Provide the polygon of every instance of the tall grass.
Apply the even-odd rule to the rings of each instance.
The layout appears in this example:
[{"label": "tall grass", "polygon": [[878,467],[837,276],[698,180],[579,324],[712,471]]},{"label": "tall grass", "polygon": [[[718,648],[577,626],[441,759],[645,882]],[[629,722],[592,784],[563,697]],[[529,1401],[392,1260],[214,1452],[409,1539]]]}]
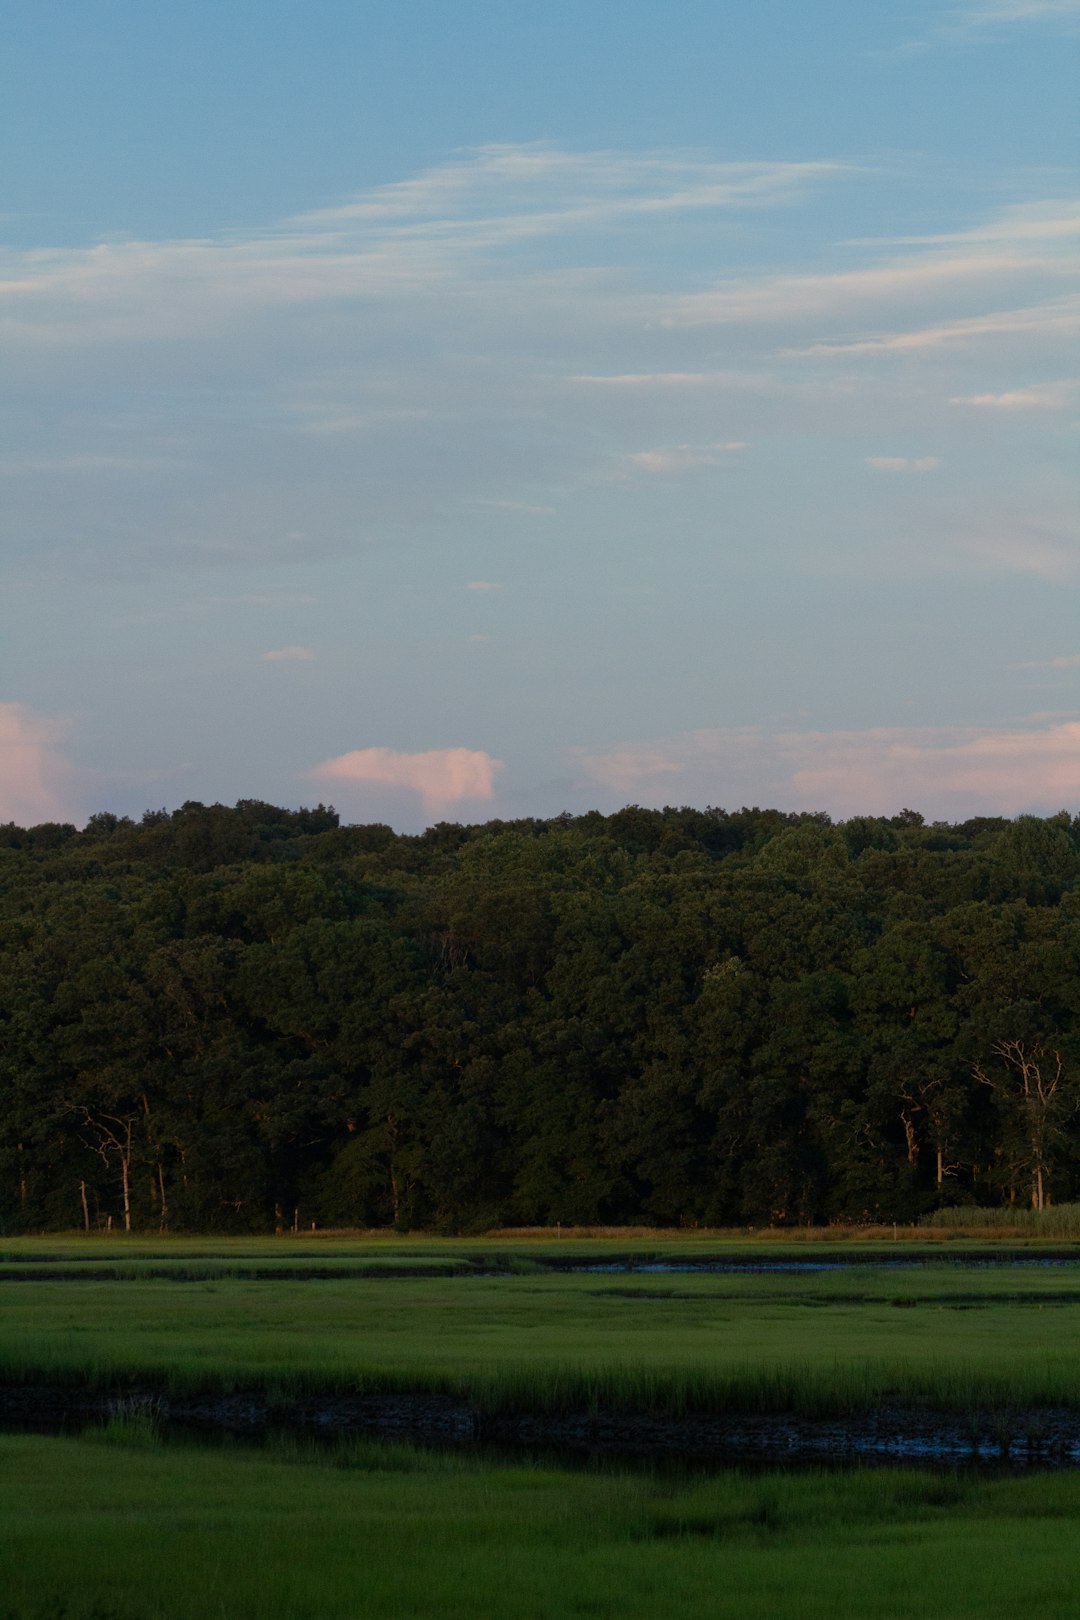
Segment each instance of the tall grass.
[{"label": "tall grass", "polygon": [[1014,1205],[990,1208],[957,1207],[940,1210],[923,1218],[919,1230],[920,1235],[927,1236],[927,1229],[938,1229],[967,1236],[1030,1237],[1054,1240],[1080,1241],[1080,1202],[1066,1202],[1038,1210]]},{"label": "tall grass", "polygon": [[547,1364],[524,1367],[511,1364],[452,1373],[438,1367],[368,1367],[348,1377],[328,1376],[311,1367],[277,1368],[261,1375],[192,1363],[163,1370],[112,1366],[61,1356],[29,1362],[10,1349],[0,1361],[0,1381],[10,1387],[44,1385],[116,1398],[108,1404],[114,1438],[149,1439],[168,1404],[245,1395],[265,1405],[269,1420],[287,1419],[297,1403],[348,1401],[363,1397],[440,1398],[463,1405],[479,1418],[530,1414],[543,1417],[630,1415],[674,1419],[693,1415],[843,1418],[897,1405],[960,1415],[1054,1407],[1080,1409],[1080,1372],[1075,1365],[1039,1359],[1018,1372],[1015,1364],[998,1371],[942,1360],[917,1366],[879,1362],[839,1362],[831,1366],[798,1364],[748,1364],[723,1367]]}]

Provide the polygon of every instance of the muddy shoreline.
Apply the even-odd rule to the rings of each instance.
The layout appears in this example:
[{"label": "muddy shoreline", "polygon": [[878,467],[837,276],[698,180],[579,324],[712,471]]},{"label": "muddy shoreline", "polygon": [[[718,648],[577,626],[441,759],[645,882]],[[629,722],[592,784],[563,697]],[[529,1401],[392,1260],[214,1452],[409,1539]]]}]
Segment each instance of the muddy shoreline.
[{"label": "muddy shoreline", "polygon": [[674,1416],[577,1410],[564,1413],[488,1413],[457,1397],[437,1394],[325,1394],[272,1402],[256,1388],[227,1395],[178,1395],[148,1382],[102,1389],[41,1382],[0,1386],[0,1429],[75,1432],[119,1416],[148,1417],[164,1431],[256,1439],[285,1434],[325,1439],[370,1438],[444,1447],[556,1453],[595,1460],[620,1456],[724,1465],[754,1464],[838,1466],[873,1462],[1020,1467],[1080,1467],[1080,1410],[1058,1406],[952,1414],[914,1406],[885,1405],[868,1412],[824,1419],[793,1414],[702,1413]]}]

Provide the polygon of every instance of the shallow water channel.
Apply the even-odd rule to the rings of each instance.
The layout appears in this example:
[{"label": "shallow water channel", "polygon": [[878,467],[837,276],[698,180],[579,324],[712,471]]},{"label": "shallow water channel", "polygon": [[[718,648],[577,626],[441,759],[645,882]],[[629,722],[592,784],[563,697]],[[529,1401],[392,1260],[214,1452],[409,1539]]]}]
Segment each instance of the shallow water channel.
[{"label": "shallow water channel", "polygon": [[1058,1406],[953,1414],[898,1404],[838,1417],[710,1412],[669,1415],[585,1411],[488,1413],[461,1399],[427,1392],[355,1395],[331,1393],[270,1402],[262,1390],[237,1391],[228,1395],[180,1395],[144,1384],[104,1391],[54,1383],[0,1387],[0,1430],[75,1433],[118,1419],[149,1422],[166,1436],[213,1436],[260,1441],[288,1435],[326,1442],[366,1439],[510,1454],[545,1455],[581,1464],[612,1460],[692,1463],[696,1466],[822,1467],[879,1464],[1017,1469],[1080,1467],[1080,1410]]},{"label": "shallow water channel", "polygon": [[[1080,1467],[1080,1408],[1046,1405],[957,1412],[897,1403],[837,1416],[703,1410],[674,1414],[594,1410],[490,1411],[466,1398],[429,1391],[354,1394],[337,1390],[273,1399],[260,1387],[223,1394],[171,1392],[165,1380],[103,1387],[44,1379],[0,1384],[0,1429],[76,1433],[118,1418],[149,1422],[165,1437],[210,1436],[258,1441],[293,1435],[328,1443],[365,1438],[496,1454],[542,1456],[586,1466],[611,1461],[703,1467],[810,1468],[885,1465],[968,1467],[1009,1470]],[[1075,1271],[1080,1282],[1080,1251],[999,1249],[881,1255],[860,1252],[816,1258],[787,1253],[763,1258],[720,1254],[610,1256],[549,1254],[533,1262],[540,1270],[601,1276],[690,1275],[885,1273],[934,1268]],[[308,1265],[263,1272],[256,1266],[243,1268],[247,1277],[312,1281],[371,1277],[370,1268]],[[477,1265],[463,1258],[437,1274],[445,1278],[507,1273],[506,1262]],[[100,1269],[62,1264],[49,1269],[53,1278],[98,1280]],[[2,1274],[32,1280],[35,1268],[16,1265]],[[419,1266],[398,1276],[424,1275]]]},{"label": "shallow water channel", "polygon": [[980,1250],[951,1254],[897,1256],[884,1259],[857,1253],[849,1256],[832,1256],[822,1260],[785,1257],[764,1260],[717,1257],[700,1257],[689,1259],[642,1259],[554,1261],[552,1267],[565,1272],[599,1274],[641,1273],[681,1274],[810,1274],[848,1271],[856,1268],[872,1272],[886,1272],[944,1267],[990,1269],[1022,1269],[1073,1268],[1080,1274],[1080,1254],[1075,1252],[1033,1253],[1026,1251],[1000,1251],[990,1254]]}]

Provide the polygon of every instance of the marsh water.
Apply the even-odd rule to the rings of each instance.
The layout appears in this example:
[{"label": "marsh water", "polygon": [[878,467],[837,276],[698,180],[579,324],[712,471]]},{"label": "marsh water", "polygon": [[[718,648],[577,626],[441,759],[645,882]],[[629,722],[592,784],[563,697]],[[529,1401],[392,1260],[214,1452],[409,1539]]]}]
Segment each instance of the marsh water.
[{"label": "marsh water", "polygon": [[[900,1403],[828,1418],[775,1412],[696,1411],[673,1415],[590,1410],[491,1412],[455,1396],[422,1391],[356,1395],[329,1390],[271,1402],[258,1387],[222,1395],[177,1393],[164,1382],[102,1388],[44,1379],[0,1384],[0,1429],[74,1433],[133,1416],[169,1439],[197,1435],[258,1440],[297,1436],[330,1445],[354,1438],[509,1455],[545,1456],[591,1467],[606,1460],[703,1467],[815,1468],[872,1465],[940,1466],[1014,1470],[1080,1467],[1080,1408],[1044,1405],[957,1414]],[[748,1256],[712,1252],[690,1256],[651,1253],[613,1257],[586,1253],[529,1257],[535,1272],[617,1276],[738,1275],[886,1274],[945,1268],[954,1271],[1058,1271],[1069,1281],[1058,1302],[1080,1302],[1071,1273],[1080,1273],[1078,1250],[958,1249],[947,1252]],[[300,1253],[272,1269],[243,1263],[243,1276],[253,1280],[346,1280],[514,1275],[512,1263],[498,1257],[451,1257],[440,1268],[318,1264],[321,1256]],[[0,1265],[0,1280],[94,1282],[133,1274],[68,1254]],[[233,1256],[205,1254],[182,1266],[139,1265],[138,1278],[185,1281],[235,1265]],[[969,1308],[978,1295],[937,1296],[935,1303]]]},{"label": "marsh water", "polygon": [[882,1259],[856,1255],[818,1260],[786,1257],[769,1260],[750,1260],[719,1258],[561,1262],[552,1263],[557,1269],[574,1273],[603,1274],[813,1274],[858,1269],[880,1272],[944,1267],[990,1269],[1025,1269],[1072,1268],[1080,1272],[1080,1254],[1033,1254],[1022,1251],[1008,1254],[967,1253],[954,1255],[904,1256]]}]

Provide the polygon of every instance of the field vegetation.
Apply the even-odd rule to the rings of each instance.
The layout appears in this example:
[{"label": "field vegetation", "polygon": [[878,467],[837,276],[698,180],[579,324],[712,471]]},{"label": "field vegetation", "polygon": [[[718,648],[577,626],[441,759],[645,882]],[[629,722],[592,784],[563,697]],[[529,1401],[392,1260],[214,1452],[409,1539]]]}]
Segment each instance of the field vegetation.
[{"label": "field vegetation", "polygon": [[[370,1391],[460,1395],[482,1412],[854,1414],[908,1401],[954,1415],[1057,1403],[1080,1410],[1080,1270],[1044,1261],[1062,1252],[1033,1240],[1012,1266],[1002,1245],[705,1244],[699,1239],[605,1241],[594,1234],[571,1241],[9,1239],[0,1252],[0,1384],[18,1390],[56,1384],[108,1393],[112,1414],[72,1433],[0,1433],[0,1620],[555,1620],[715,1620],[921,1620],[928,1612],[959,1620],[1031,1604],[1047,1620],[1076,1614],[1080,1477],[1069,1470],[1014,1478],[944,1470],[738,1471],[669,1459],[633,1468],[613,1457],[574,1467],[524,1452],[514,1463],[463,1447],[431,1452],[408,1444],[269,1434],[260,1442],[182,1438],[162,1422],[173,1394],[257,1390],[283,1418],[304,1394]],[[645,1272],[628,1266],[709,1262],[837,1266],[837,1270]],[[617,1268],[598,1273],[555,1269],[569,1259]]]},{"label": "field vegetation", "polygon": [[[294,1249],[291,1266],[277,1243],[226,1245],[213,1253],[142,1244],[105,1276],[94,1244],[82,1280],[67,1248],[24,1241],[5,1248],[8,1277],[25,1268],[29,1281],[6,1284],[0,1326],[0,1370],[8,1382],[46,1377],[106,1386],[146,1379],[174,1390],[261,1388],[284,1398],[305,1390],[440,1392],[464,1397],[479,1410],[746,1411],[852,1412],[897,1399],[951,1410],[1046,1404],[1080,1405],[1080,1276],[1072,1265],[951,1264],[934,1248],[915,1266],[874,1265],[891,1252],[917,1258],[915,1250],[768,1248],[770,1264],[855,1260],[834,1270],[747,1272],[645,1272],[620,1269],[656,1253],[645,1248],[581,1246],[576,1259],[621,1268],[592,1274],[549,1269],[568,1245],[485,1247],[478,1243],[395,1246],[392,1265],[383,1244],[326,1245],[316,1262]],[[662,1251],[672,1264],[702,1262],[702,1249],[689,1243]],[[723,1250],[731,1260],[754,1262],[759,1246]]]},{"label": "field vegetation", "polygon": [[1080,1511],[1080,1478],[1058,1474],[1010,1480],[909,1472],[786,1474],[578,1472],[535,1464],[501,1465],[401,1448],[352,1444],[331,1455],[300,1446],[211,1448],[159,1443],[147,1428],[116,1423],[95,1437],[0,1436],[0,1556],[5,1561],[0,1613],[7,1620],[459,1620],[466,1615],[482,1620],[667,1620],[725,1616],[746,1620],[917,1620],[928,1614],[975,1620],[1020,1606],[1046,1620],[1073,1620],[1080,1569],[1073,1524]]}]

